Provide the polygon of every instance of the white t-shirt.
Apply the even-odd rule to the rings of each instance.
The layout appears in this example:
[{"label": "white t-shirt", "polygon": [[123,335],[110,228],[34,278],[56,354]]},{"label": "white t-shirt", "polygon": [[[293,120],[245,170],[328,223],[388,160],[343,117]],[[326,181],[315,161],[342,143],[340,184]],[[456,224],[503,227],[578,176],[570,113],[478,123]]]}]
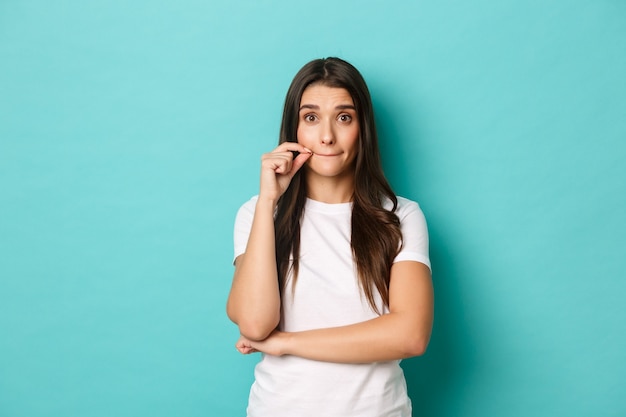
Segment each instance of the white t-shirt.
[{"label": "white t-shirt", "polygon": [[[250,392],[247,417],[411,417],[411,402],[407,395],[405,379],[399,360],[364,364],[340,364],[316,361],[288,355],[278,357],[264,354],[255,369],[255,381]],[[301,226],[301,237],[299,273],[294,293],[289,281],[282,297],[283,314],[279,326],[280,330],[291,332],[348,325],[368,320],[378,316],[371,308],[359,287],[350,245],[352,203],[329,204],[307,199]],[[393,262],[410,260],[423,263],[430,267],[426,221],[418,203],[399,197],[396,214],[400,220],[404,246]],[[235,258],[245,252],[257,198],[253,197],[241,207],[237,215],[234,234]],[[388,312],[379,296],[376,292],[376,301],[381,311]]]}]

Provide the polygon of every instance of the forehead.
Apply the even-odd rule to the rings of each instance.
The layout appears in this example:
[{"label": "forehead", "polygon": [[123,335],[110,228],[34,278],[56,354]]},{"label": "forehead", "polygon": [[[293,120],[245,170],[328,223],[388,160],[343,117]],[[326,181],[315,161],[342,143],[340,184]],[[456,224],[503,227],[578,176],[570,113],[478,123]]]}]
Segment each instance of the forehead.
[{"label": "forehead", "polygon": [[320,84],[313,84],[304,89],[301,99],[301,105],[310,104],[345,105],[347,104],[354,105],[353,100],[350,94],[346,89],[338,87],[331,87]]}]

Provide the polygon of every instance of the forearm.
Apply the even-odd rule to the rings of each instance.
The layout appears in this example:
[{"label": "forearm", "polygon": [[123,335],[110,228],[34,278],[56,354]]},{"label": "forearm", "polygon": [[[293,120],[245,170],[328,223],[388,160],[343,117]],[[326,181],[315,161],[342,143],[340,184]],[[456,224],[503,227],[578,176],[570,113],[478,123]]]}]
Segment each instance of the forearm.
[{"label": "forearm", "polygon": [[282,353],[320,361],[343,363],[366,363],[402,359],[423,354],[427,347],[431,331],[431,322],[423,323],[420,327],[413,324],[407,324],[407,320],[399,313],[390,313],[369,321],[347,326],[290,333],[283,333]]},{"label": "forearm", "polygon": [[346,326],[311,330],[291,333],[275,331],[266,339],[259,341],[251,341],[243,337],[237,342],[237,348],[244,354],[260,351],[270,355],[293,355],[314,360],[341,363],[365,363],[400,359],[423,354],[429,342],[434,315],[434,297],[431,277],[429,268],[423,264],[411,261],[395,263],[391,272],[389,313],[370,320]]},{"label": "forearm", "polygon": [[253,340],[260,340],[266,338],[276,327],[280,319],[280,295],[275,256],[274,215],[274,202],[258,199],[256,207],[253,222],[245,253],[236,260],[236,270],[227,306],[227,312],[232,321],[238,324],[242,334]]},{"label": "forearm", "polygon": [[434,315],[434,297],[431,277],[429,267],[417,262],[399,262],[392,265],[390,285],[390,300],[389,313],[368,321],[346,326],[285,334],[284,353],[322,361],[350,363],[371,362],[406,358],[423,354],[429,342]]},{"label": "forearm", "polygon": [[422,355],[425,351],[429,341],[432,325],[432,314],[428,314],[416,321],[402,313],[390,313],[368,321],[346,326],[297,332],[288,332],[274,331],[267,339],[259,341],[252,341],[243,336],[239,339],[236,346],[241,353],[247,354],[259,351],[273,356],[292,355],[313,360],[338,363],[368,363],[401,359]]}]

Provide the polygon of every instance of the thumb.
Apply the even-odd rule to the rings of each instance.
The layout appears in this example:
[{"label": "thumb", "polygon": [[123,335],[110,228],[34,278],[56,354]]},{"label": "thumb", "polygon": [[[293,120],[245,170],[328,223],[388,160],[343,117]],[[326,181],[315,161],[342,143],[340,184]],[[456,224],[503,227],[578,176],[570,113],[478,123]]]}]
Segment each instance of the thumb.
[{"label": "thumb", "polygon": [[313,153],[309,151],[308,153],[301,153],[294,159],[292,164],[291,175],[293,176],[305,163],[313,154]]}]

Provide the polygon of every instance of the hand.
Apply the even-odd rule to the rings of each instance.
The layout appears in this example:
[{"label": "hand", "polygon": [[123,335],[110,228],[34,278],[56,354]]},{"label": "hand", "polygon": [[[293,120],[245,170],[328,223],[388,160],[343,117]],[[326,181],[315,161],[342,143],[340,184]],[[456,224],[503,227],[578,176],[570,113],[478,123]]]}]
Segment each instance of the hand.
[{"label": "hand", "polygon": [[282,332],[275,330],[265,339],[261,341],[253,341],[248,339],[244,336],[240,336],[240,337],[236,344],[236,347],[239,352],[243,354],[249,354],[257,352],[261,352],[270,355],[277,356],[281,356],[285,354],[286,342],[288,333]]},{"label": "hand", "polygon": [[[284,142],[271,152],[263,155],[261,166],[261,181],[259,197],[268,199],[275,202],[287,189],[293,177],[304,164],[312,156],[312,151],[295,142]],[[294,158],[293,152],[299,152],[298,156]]]},{"label": "hand", "polygon": [[235,346],[238,351],[242,354],[249,354],[253,353],[258,352],[257,350],[252,347],[252,342],[248,339],[241,335]]}]

